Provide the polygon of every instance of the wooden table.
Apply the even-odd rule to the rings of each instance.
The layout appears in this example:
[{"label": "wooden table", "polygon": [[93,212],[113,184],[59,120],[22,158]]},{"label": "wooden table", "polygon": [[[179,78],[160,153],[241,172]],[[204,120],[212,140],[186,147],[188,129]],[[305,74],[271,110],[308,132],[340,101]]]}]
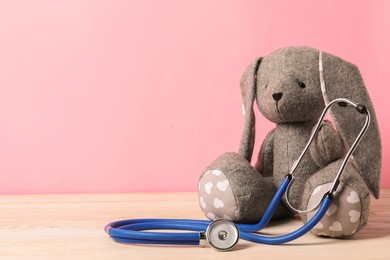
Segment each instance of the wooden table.
[{"label": "wooden table", "polygon": [[[198,205],[196,193],[106,194],[43,195],[30,195],[0,196],[0,259],[159,259],[233,259],[237,260],[246,259],[384,259],[390,259],[390,190],[382,190],[380,201],[373,200],[368,226],[351,239],[327,239],[308,234],[299,239],[284,245],[272,246],[268,245],[254,244],[241,240],[235,250],[228,252],[217,252],[208,247],[202,248],[195,246],[178,247],[172,246],[151,246],[127,245],[113,242],[103,230],[104,225],[112,221],[121,219],[150,217],[165,218],[204,218]],[[292,219],[271,224],[264,232],[271,234],[279,234],[290,231],[301,225],[300,221]]]}]

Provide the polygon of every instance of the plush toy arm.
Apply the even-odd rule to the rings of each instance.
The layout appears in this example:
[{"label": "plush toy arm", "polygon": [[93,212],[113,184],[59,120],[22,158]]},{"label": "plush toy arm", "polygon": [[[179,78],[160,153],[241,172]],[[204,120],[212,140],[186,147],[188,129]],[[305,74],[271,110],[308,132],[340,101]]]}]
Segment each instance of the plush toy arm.
[{"label": "plush toy arm", "polygon": [[342,157],[343,153],[343,144],[341,138],[332,125],[329,121],[324,121],[320,129],[318,134],[313,141],[310,147],[310,154],[315,163],[321,168],[327,165],[332,162],[333,162]]},{"label": "plush toy arm", "polygon": [[274,134],[275,128],[268,133],[263,142],[255,165],[255,169],[265,177],[274,175],[273,174],[273,164],[274,160],[273,156],[274,138]]}]

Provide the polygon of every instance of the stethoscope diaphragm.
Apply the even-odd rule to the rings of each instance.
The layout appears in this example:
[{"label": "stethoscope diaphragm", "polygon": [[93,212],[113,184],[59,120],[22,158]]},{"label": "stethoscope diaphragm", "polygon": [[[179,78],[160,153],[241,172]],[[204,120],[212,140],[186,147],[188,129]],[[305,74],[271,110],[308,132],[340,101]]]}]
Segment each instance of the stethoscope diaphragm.
[{"label": "stethoscope diaphragm", "polygon": [[206,231],[206,239],[210,246],[214,248],[219,251],[227,251],[232,249],[237,243],[239,241],[240,235],[238,227],[231,221],[226,220],[222,219],[218,219],[210,223]]}]

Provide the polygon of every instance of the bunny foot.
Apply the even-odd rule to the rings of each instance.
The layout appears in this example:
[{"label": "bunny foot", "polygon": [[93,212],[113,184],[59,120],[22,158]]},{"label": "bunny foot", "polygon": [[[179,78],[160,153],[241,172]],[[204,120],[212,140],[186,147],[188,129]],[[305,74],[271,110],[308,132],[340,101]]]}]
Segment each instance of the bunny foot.
[{"label": "bunny foot", "polygon": [[[225,153],[207,167],[200,179],[198,192],[199,196],[199,203],[202,210],[207,217],[212,220],[222,218],[242,223],[255,223],[259,221],[263,215],[276,190],[274,183],[273,177],[264,177],[252,167],[250,163],[243,157],[236,153]],[[292,215],[284,205],[280,205],[276,211],[274,217],[278,218]]]},{"label": "bunny foot", "polygon": [[202,210],[207,217],[211,220],[213,220],[221,218],[229,220],[236,220],[238,216],[238,207],[229,181],[226,176],[222,171],[218,170],[207,170],[203,175],[199,183],[198,191],[199,199],[199,203]]},{"label": "bunny foot", "polygon": [[[353,235],[367,224],[368,218],[370,199],[369,191],[361,176],[360,172],[352,163],[348,163],[344,169],[343,173],[340,178],[340,183],[335,193],[333,201],[328,210],[317,226],[312,229],[312,233],[320,236],[335,237],[347,237]],[[330,188],[334,180],[335,175],[338,171],[342,163],[342,158],[323,168],[311,176],[305,183],[301,204],[301,208],[313,208],[321,200],[323,196]],[[315,212],[300,215],[302,219],[305,223],[314,216]]]},{"label": "bunny foot", "polygon": [[[340,183],[332,203],[325,215],[317,225],[312,229],[312,233],[320,236],[339,237],[346,237],[355,234],[359,227],[361,222],[362,210],[362,204],[358,194],[353,188],[344,183]],[[329,189],[332,183],[326,183],[315,188],[308,202],[308,208],[314,207],[322,197]],[[307,213],[307,218],[310,219],[314,216],[315,212]]]}]

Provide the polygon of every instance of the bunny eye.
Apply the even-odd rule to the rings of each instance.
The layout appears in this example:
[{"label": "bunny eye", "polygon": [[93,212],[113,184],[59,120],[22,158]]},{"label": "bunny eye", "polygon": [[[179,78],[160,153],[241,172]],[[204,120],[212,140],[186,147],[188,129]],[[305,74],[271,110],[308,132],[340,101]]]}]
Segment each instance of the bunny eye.
[{"label": "bunny eye", "polygon": [[301,88],[305,88],[307,86],[302,82],[298,82],[299,87]]},{"label": "bunny eye", "polygon": [[267,89],[268,85],[267,83],[266,85],[265,83],[264,88]]}]

